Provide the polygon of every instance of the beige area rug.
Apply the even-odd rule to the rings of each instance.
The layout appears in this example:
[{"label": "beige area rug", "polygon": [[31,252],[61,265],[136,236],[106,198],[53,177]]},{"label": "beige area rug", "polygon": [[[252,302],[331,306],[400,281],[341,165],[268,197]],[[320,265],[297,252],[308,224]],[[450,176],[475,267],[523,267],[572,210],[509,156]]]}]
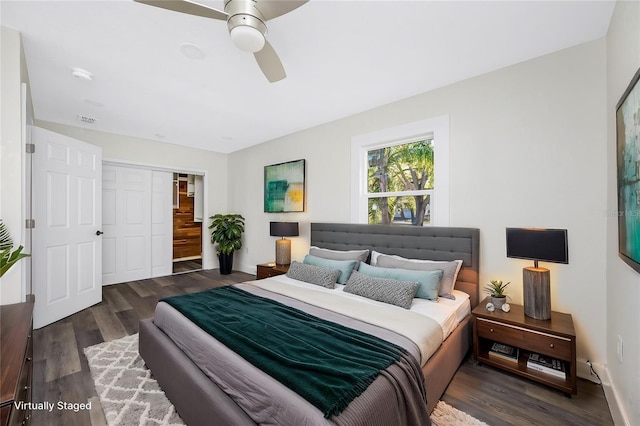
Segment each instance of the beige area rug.
[{"label": "beige area rug", "polygon": [[[106,419],[109,425],[130,426],[164,426],[185,425],[145,365],[138,352],[138,335],[134,334],[123,338],[89,347],[84,350]],[[434,426],[487,426],[486,424],[440,401],[430,417]]]}]

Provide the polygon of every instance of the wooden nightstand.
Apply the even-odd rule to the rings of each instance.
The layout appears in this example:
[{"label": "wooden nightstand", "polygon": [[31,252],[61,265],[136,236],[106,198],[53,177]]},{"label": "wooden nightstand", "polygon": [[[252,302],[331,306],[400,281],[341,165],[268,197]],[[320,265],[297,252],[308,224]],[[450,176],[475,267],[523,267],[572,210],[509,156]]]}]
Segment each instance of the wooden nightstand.
[{"label": "wooden nightstand", "polygon": [[[524,315],[524,306],[510,303],[511,309],[508,313],[501,310],[490,312],[485,309],[490,298],[486,298],[471,312],[474,316],[474,358],[479,362],[499,368],[555,388],[567,394],[577,394],[576,369],[576,336],[571,315],[552,311],[550,320],[537,320]],[[566,370],[566,378],[560,378],[528,368],[527,361],[531,352],[549,356],[564,361]],[[506,344],[520,349],[518,362],[500,359],[489,355],[489,350],[494,342]]]},{"label": "wooden nightstand", "polygon": [[267,263],[263,264],[257,264],[257,270],[256,279],[258,280],[266,278],[280,275],[285,274],[288,272],[290,265],[278,265],[274,263]]}]

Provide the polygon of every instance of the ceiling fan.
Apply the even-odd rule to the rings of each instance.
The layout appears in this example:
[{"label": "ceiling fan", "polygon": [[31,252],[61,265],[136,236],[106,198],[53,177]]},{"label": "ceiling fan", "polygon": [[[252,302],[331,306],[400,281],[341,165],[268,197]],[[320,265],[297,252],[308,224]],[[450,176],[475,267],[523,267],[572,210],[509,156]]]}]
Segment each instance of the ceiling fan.
[{"label": "ceiling fan", "polygon": [[254,57],[263,73],[270,82],[274,82],[284,79],[287,75],[277,54],[271,45],[266,39],[267,27],[267,21],[290,12],[306,3],[309,0],[224,0],[224,11],[219,10],[187,0],[134,0],[137,2],[170,10],[203,17],[226,21],[232,42],[241,50],[254,53]]}]

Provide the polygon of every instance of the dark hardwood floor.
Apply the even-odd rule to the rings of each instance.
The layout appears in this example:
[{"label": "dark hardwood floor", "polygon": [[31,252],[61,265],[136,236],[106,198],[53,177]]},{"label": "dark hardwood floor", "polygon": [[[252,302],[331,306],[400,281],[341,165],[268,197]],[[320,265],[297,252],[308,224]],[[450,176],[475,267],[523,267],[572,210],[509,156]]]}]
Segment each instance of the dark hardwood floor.
[{"label": "dark hardwood floor", "polygon": [[[158,299],[168,296],[194,292],[253,279],[253,275],[237,272],[224,276],[216,270],[204,270],[165,277],[107,286],[103,288],[103,302],[34,332],[34,359],[33,402],[45,402],[91,403],[92,410],[68,411],[55,409],[50,412],[41,410],[33,412],[32,425],[62,425],[99,426],[107,424],[99,402],[83,349],[90,346],[138,332],[138,321],[152,316]],[[562,393],[484,365],[478,365],[469,357],[456,374],[442,399],[449,404],[491,425],[613,425],[602,387],[580,378],[577,397],[567,398]]]}]

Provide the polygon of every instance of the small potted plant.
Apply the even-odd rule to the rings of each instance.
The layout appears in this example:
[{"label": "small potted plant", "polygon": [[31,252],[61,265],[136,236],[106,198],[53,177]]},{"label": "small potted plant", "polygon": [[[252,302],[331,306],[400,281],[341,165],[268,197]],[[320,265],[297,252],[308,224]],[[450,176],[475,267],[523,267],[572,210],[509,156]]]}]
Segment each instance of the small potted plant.
[{"label": "small potted plant", "polygon": [[491,301],[496,309],[501,309],[506,302],[506,298],[505,289],[510,283],[509,281],[505,284],[500,280],[491,280],[490,283],[485,286],[485,291],[491,296]]},{"label": "small potted plant", "polygon": [[210,217],[212,221],[208,228],[211,229],[211,243],[218,244],[217,251],[220,264],[220,273],[226,275],[231,273],[233,265],[233,256],[234,252],[242,247],[242,242],[241,238],[244,231],[244,218],[239,214],[217,214]]}]

